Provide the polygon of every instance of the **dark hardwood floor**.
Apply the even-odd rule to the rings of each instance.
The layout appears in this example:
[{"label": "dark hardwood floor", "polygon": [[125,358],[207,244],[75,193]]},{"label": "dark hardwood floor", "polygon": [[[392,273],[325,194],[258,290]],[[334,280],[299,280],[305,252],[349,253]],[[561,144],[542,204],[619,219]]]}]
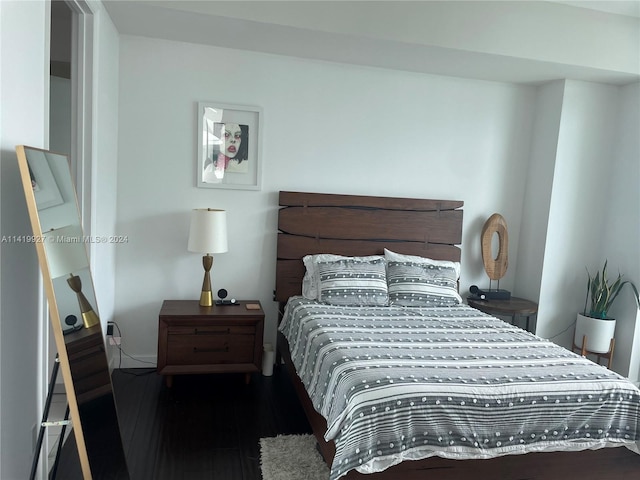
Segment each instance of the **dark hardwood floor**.
[{"label": "dark hardwood floor", "polygon": [[[245,384],[243,374],[175,376],[172,389],[166,388],[163,377],[156,374],[155,370],[141,369],[115,370],[112,376],[119,419],[131,480],[260,480],[259,438],[282,434],[310,433],[311,430],[284,368],[275,368],[272,378],[253,373],[249,386]],[[72,436],[65,446],[56,479],[73,480],[82,479]]]}]

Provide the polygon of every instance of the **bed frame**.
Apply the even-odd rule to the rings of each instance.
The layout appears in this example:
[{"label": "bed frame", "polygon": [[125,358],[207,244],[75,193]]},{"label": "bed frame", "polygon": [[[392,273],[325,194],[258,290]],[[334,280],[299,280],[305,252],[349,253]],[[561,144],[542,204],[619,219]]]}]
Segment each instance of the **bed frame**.
[{"label": "bed frame", "polygon": [[[279,197],[279,212],[275,300],[279,302],[281,314],[288,297],[300,295],[304,268],[302,257],[307,254],[330,253],[354,256],[383,254],[384,247],[399,253],[416,255],[442,260],[460,261],[460,248],[462,233],[462,201],[397,198],[307,193],[281,191]],[[502,480],[549,480],[575,478],[583,480],[602,480],[640,474],[640,456],[623,447],[573,452],[530,453],[525,455],[512,455],[486,460],[451,460],[435,457],[417,461],[407,461],[379,473],[366,475],[353,471],[341,478],[347,480],[456,480],[478,478],[492,478]],[[278,333],[278,352],[285,364],[318,443],[318,449],[330,466],[336,450],[333,442],[325,442],[326,421],[314,408],[292,363],[288,343],[282,334]]]}]

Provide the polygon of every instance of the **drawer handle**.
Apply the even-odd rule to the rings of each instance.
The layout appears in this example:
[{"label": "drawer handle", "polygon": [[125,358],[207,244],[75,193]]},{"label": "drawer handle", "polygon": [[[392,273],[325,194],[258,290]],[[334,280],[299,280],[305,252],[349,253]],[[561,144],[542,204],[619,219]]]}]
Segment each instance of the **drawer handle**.
[{"label": "drawer handle", "polygon": [[193,354],[202,353],[228,352],[230,347],[226,346],[222,348],[198,348],[194,347],[193,350]]},{"label": "drawer handle", "polygon": [[199,331],[196,327],[195,331],[195,335],[221,335],[230,334],[230,327],[225,330],[217,330],[219,331],[213,330],[201,330]]}]

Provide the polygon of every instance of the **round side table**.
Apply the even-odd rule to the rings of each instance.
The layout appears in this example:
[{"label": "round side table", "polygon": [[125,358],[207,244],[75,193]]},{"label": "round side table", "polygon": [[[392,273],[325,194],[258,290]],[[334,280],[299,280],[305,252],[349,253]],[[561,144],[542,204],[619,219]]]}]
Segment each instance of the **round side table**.
[{"label": "round side table", "polygon": [[526,330],[529,331],[529,323],[531,316],[536,315],[538,308],[538,304],[532,301],[523,298],[513,297],[507,300],[483,300],[472,297],[467,297],[467,301],[468,305],[481,311],[493,315],[510,316],[512,325],[518,317],[526,316]]}]

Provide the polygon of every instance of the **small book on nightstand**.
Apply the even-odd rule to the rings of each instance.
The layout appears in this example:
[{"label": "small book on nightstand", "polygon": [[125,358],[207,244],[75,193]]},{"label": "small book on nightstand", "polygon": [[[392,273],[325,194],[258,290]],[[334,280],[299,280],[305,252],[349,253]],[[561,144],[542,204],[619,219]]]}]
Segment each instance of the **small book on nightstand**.
[{"label": "small book on nightstand", "polygon": [[246,309],[249,310],[258,310],[260,309],[260,305],[257,303],[247,303],[246,305]]}]

